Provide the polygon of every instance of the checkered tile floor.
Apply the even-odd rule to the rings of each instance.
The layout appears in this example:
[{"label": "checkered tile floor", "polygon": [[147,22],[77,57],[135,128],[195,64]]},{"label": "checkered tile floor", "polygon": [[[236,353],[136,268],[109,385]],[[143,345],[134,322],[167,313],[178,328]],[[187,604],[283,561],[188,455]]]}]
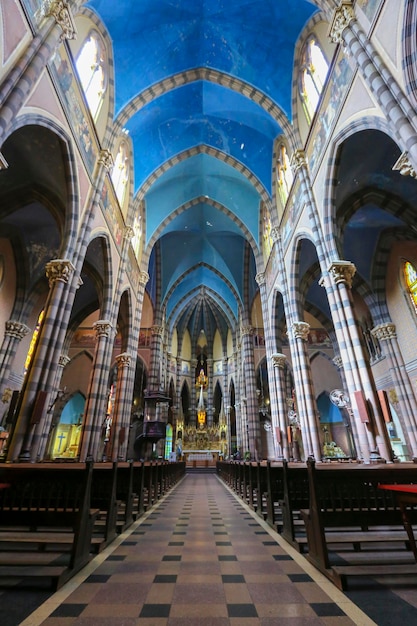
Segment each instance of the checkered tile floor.
[{"label": "checkered tile floor", "polygon": [[139,521],[106,552],[98,556],[79,580],[73,580],[23,622],[24,626],[162,626],[274,626],[346,626],[355,625],[371,626],[375,624],[343,594],[311,568],[303,557],[294,552],[253,513],[246,508],[213,474],[186,476],[144,519]]}]

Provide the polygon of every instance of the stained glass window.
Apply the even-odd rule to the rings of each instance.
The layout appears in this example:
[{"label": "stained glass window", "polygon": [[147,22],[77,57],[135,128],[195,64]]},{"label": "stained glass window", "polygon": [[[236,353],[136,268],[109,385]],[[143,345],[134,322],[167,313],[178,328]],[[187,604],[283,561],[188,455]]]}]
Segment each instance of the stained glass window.
[{"label": "stained glass window", "polygon": [[96,121],[102,104],[107,84],[107,57],[104,42],[97,31],[91,30],[82,47],[76,61],[77,71],[94,121]]},{"label": "stained glass window", "polygon": [[277,162],[277,173],[278,193],[281,199],[283,205],[285,206],[293,181],[293,174],[290,166],[290,162],[285,146],[281,144],[279,151]]},{"label": "stained glass window", "polygon": [[129,165],[127,145],[124,141],[119,146],[111,176],[114,188],[121,207],[123,204],[127,186],[129,170]]},{"label": "stained glass window", "polygon": [[407,289],[417,314],[417,271],[414,265],[407,260],[404,264],[404,273]]},{"label": "stained glass window", "polygon": [[320,96],[324,85],[328,70],[328,64],[323,53],[321,48],[314,37],[310,37],[306,43],[302,57],[299,88],[308,122],[310,123],[317,108]]}]

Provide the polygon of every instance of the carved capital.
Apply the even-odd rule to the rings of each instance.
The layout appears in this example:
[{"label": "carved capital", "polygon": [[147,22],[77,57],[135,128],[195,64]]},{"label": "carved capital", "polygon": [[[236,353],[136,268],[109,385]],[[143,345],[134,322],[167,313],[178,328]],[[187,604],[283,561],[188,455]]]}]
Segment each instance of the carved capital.
[{"label": "carved capital", "polygon": [[103,166],[106,170],[110,171],[112,168],[114,164],[112,153],[108,150],[106,149],[102,149],[99,154],[98,161],[99,164]]},{"label": "carved capital", "polygon": [[54,259],[46,264],[46,275],[48,279],[50,288],[57,281],[68,283],[71,276],[75,269],[73,265],[69,260],[61,259]]},{"label": "carved capital", "polygon": [[96,334],[96,338],[103,337],[109,337],[112,329],[112,324],[107,320],[98,320],[93,324],[93,328],[95,329]]},{"label": "carved capital", "polygon": [[281,353],[276,353],[271,356],[274,368],[284,369],[287,360],[285,354]]},{"label": "carved capital", "polygon": [[307,167],[307,163],[305,154],[304,150],[300,149],[297,149],[293,154],[291,158],[290,165],[294,173],[303,167]]},{"label": "carved capital", "polygon": [[128,226],[126,227],[125,227],[123,235],[125,240],[128,241],[130,241],[133,237],[134,235],[134,231],[132,227]]},{"label": "carved capital", "polygon": [[346,283],[350,289],[352,285],[352,279],[356,272],[356,268],[354,264],[349,261],[337,260],[333,261],[328,270],[333,279],[336,284],[342,283]]},{"label": "carved capital", "polygon": [[329,37],[332,42],[336,44],[343,43],[343,39],[342,34],[343,32],[355,18],[353,6],[350,0],[343,0],[340,5],[335,11],[332,23],[329,32]]},{"label": "carved capital", "polygon": [[151,330],[152,336],[158,336],[162,337],[164,332],[164,328],[163,326],[155,325],[151,327]]},{"label": "carved capital", "polygon": [[121,353],[118,355],[116,357],[117,366],[122,368],[126,368],[130,367],[132,359],[132,357],[130,353],[124,352],[125,353]]},{"label": "carved capital", "polygon": [[279,229],[280,228],[274,227],[271,230],[271,237],[274,243],[276,243],[280,241],[281,237]]},{"label": "carved capital", "polygon": [[307,341],[310,330],[310,326],[307,322],[301,321],[295,321],[292,323],[292,327],[293,333],[295,338],[298,338]]},{"label": "carved capital", "polygon": [[386,341],[391,340],[397,337],[395,324],[391,322],[380,324],[371,330],[371,334],[380,341]]},{"label": "carved capital", "polygon": [[258,286],[262,287],[261,286],[265,285],[265,274],[264,272],[260,272],[256,274],[255,279],[258,285]]},{"label": "carved capital", "polygon": [[242,338],[244,336],[253,335],[254,333],[254,329],[252,326],[248,325],[249,326],[242,326],[241,329],[241,334]]},{"label": "carved capital", "polygon": [[150,278],[148,273],[144,271],[141,271],[139,275],[139,283],[143,285],[146,285]]},{"label": "carved capital", "polygon": [[5,335],[21,340],[30,332],[30,328],[26,325],[20,322],[12,320],[5,321]]},{"label": "carved capital", "polygon": [[343,361],[341,356],[340,355],[336,355],[332,360],[335,365],[339,370],[342,369],[343,365]]},{"label": "carved capital", "polygon": [[60,367],[65,368],[67,364],[71,361],[70,357],[67,355],[63,355],[63,354],[59,357],[59,361],[58,363]]},{"label": "carved capital", "polygon": [[53,17],[62,30],[61,40],[69,39],[68,40],[76,39],[77,33],[74,21],[71,12],[69,4],[66,0],[45,0],[44,5],[44,15],[47,17]]},{"label": "carved capital", "polygon": [[393,171],[398,171],[403,176],[409,176],[413,178],[417,178],[417,173],[411,163],[408,156],[408,152],[403,152],[392,168]]}]

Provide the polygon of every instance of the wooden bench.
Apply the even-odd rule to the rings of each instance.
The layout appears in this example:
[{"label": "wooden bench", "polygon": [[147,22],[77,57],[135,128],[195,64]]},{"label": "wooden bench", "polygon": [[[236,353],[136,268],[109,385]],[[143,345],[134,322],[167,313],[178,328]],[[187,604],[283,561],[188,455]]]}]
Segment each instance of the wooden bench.
[{"label": "wooden bench", "polygon": [[34,464],[25,463],[16,465],[0,465],[0,480],[10,486],[0,491],[0,579],[20,579],[23,584],[34,579],[49,579],[53,588],[58,589],[90,561],[91,555],[93,527],[99,512],[91,508],[91,490],[93,470],[92,464],[75,463],[70,465]]},{"label": "wooden bench", "polygon": [[[409,548],[408,536],[404,529],[401,513],[391,492],[378,489],[378,484],[407,483],[417,482],[417,468],[414,464],[388,465],[316,465],[313,460],[307,463],[309,492],[309,508],[300,511],[305,524],[308,546],[307,559],[341,589],[345,589],[349,577],[356,576],[367,577],[397,574],[417,576],[417,565]],[[338,551],[340,559],[341,549],[346,565],[336,564],[329,547],[332,544],[342,544],[342,548],[333,547],[333,552]],[[366,562],[352,553],[361,549],[366,544]],[[414,509],[410,514],[412,524],[417,522],[417,513]],[[351,547],[350,554],[347,548],[350,543]]]}]

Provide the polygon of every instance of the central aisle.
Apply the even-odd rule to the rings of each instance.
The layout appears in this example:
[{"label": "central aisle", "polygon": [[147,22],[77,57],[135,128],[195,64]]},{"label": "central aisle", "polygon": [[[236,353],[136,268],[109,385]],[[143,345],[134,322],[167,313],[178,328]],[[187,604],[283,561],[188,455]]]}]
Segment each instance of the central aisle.
[{"label": "central aisle", "polygon": [[305,560],[289,549],[289,553],[280,545],[281,539],[235,497],[214,474],[189,474],[145,518],[136,523],[131,531],[120,537],[120,544],[107,553],[98,556],[85,573],[57,593],[23,624],[50,626],[137,626],[256,626],[324,626],[370,625],[375,624],[327,581],[323,586],[339,603],[332,600],[301,566]]}]

